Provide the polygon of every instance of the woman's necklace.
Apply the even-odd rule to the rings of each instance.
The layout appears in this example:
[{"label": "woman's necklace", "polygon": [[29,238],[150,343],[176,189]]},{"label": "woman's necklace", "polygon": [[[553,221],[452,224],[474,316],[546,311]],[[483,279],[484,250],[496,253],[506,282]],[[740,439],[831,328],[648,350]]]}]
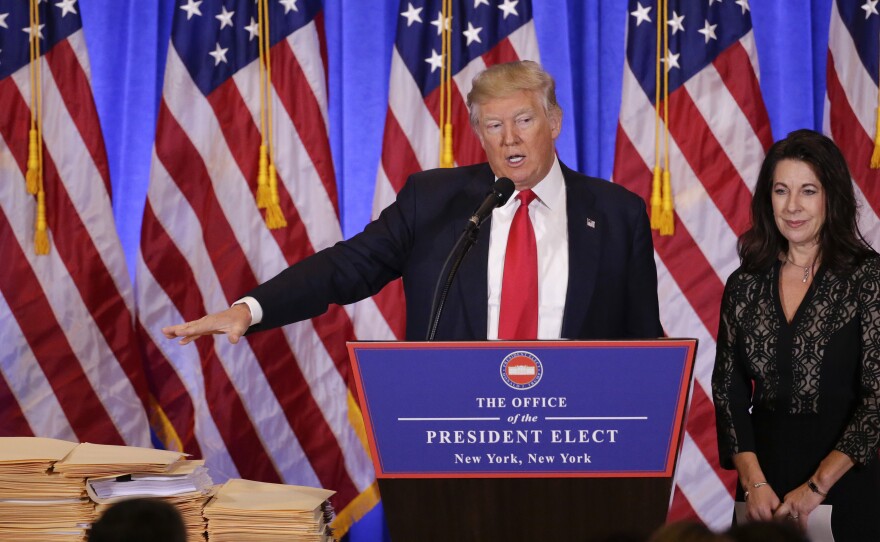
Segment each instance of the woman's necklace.
[{"label": "woman's necklace", "polygon": [[802,282],[805,283],[807,282],[813,269],[815,262],[815,258],[809,265],[805,266],[801,266],[797,264],[791,260],[790,256],[786,255],[786,260],[794,266],[799,267],[803,269],[803,277]]}]

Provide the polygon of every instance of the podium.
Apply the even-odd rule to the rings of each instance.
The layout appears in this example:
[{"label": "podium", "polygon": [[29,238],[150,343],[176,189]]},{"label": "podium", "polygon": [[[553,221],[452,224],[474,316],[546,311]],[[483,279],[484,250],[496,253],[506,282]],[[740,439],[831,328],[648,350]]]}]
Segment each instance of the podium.
[{"label": "podium", "polygon": [[697,340],[662,339],[645,341],[463,342],[419,343],[349,342],[353,372],[392,542],[423,541],[640,540],[665,522],[680,444]]}]

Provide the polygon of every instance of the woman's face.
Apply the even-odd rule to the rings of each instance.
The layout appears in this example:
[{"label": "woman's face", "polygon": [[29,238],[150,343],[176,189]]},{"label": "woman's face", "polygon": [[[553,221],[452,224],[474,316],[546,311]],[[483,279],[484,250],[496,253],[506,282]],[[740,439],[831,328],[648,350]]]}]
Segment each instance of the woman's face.
[{"label": "woman's face", "polygon": [[771,190],[771,198],[775,222],[781,234],[788,240],[790,247],[799,247],[808,248],[817,244],[820,231],[825,221],[825,190],[813,170],[807,163],[792,159],[784,159],[779,162],[775,169],[773,183]]}]

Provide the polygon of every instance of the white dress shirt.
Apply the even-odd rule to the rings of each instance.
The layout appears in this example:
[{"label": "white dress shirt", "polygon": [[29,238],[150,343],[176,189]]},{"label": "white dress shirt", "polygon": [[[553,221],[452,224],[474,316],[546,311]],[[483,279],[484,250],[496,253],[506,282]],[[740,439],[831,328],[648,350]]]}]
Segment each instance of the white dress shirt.
[{"label": "white dress shirt", "polygon": [[[536,239],[538,263],[538,339],[560,339],[567,290],[569,269],[568,236],[565,181],[557,158],[547,176],[532,189],[537,197],[528,208]],[[501,294],[506,248],[511,223],[520,204],[516,192],[505,205],[493,210],[491,224],[488,261],[488,316],[487,339],[492,340],[498,339]]]}]

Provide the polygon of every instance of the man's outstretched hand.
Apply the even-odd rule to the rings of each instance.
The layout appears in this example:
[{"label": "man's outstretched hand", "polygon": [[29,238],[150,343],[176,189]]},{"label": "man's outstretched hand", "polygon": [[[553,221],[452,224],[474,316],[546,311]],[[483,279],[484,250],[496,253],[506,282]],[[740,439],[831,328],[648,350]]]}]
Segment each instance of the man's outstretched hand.
[{"label": "man's outstretched hand", "polygon": [[226,334],[230,343],[236,344],[247,330],[251,323],[251,315],[249,307],[242,303],[233,306],[223,311],[207,315],[199,319],[181,324],[169,326],[162,328],[162,332],[168,339],[181,338],[178,344],[185,345],[205,335],[218,334]]}]

